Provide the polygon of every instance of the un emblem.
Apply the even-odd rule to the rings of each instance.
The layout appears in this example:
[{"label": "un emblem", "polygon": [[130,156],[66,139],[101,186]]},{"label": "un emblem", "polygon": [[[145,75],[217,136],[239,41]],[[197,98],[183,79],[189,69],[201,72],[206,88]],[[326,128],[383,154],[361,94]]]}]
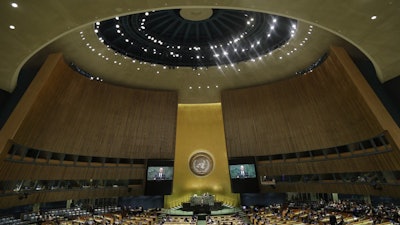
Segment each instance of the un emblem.
[{"label": "un emblem", "polygon": [[202,152],[194,154],[192,157],[191,157],[189,162],[189,166],[191,170],[195,175],[202,176],[208,175],[211,172],[213,168],[213,160],[212,160],[211,156],[206,153]]}]

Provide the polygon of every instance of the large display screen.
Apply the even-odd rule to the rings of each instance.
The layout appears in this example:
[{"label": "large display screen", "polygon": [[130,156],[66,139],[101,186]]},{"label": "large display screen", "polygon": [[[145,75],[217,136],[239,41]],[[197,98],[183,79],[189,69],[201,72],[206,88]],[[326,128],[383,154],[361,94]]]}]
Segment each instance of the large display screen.
[{"label": "large display screen", "polygon": [[255,158],[251,157],[240,157],[236,158],[229,158],[229,167],[231,186],[232,192],[237,193],[255,193],[259,192],[259,179],[257,179],[257,174]]},{"label": "large display screen", "polygon": [[229,165],[230,178],[233,179],[241,179],[252,178],[256,178],[255,164],[240,164],[238,165]]},{"label": "large display screen", "polygon": [[149,166],[147,169],[147,180],[161,181],[164,180],[172,180],[173,178],[173,167],[167,166]]},{"label": "large display screen", "polygon": [[172,193],[172,189],[174,169],[174,161],[172,160],[148,159],[147,163],[146,178],[145,195],[164,195]]}]

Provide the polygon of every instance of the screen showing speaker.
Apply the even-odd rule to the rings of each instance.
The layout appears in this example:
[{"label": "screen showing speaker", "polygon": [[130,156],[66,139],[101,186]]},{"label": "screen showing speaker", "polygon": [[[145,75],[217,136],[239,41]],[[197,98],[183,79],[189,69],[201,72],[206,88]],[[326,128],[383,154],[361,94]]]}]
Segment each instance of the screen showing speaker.
[{"label": "screen showing speaker", "polygon": [[251,157],[241,157],[237,158],[229,158],[229,167],[231,186],[232,192],[237,193],[259,193],[259,179],[257,179],[257,172],[256,167],[255,158]]},{"label": "screen showing speaker", "polygon": [[233,179],[240,179],[255,178],[257,177],[256,173],[255,166],[254,164],[241,164],[237,165],[229,165],[230,178]]},{"label": "screen showing speaker", "polygon": [[174,169],[174,160],[168,160],[150,159],[147,161],[146,180],[145,191],[145,195],[167,195],[172,193],[172,189]]},{"label": "screen showing speaker", "polygon": [[149,166],[147,169],[147,180],[160,180],[158,181],[165,180],[173,180],[173,167],[169,166]]}]

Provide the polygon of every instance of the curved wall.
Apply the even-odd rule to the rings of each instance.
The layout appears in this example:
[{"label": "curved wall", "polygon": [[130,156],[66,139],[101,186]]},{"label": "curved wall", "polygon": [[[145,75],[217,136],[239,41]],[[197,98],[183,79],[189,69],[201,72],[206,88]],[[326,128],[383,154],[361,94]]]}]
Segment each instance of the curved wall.
[{"label": "curved wall", "polygon": [[91,81],[71,69],[60,57],[55,65],[44,64],[38,76],[47,76],[47,79],[43,79],[40,89],[36,90],[38,94],[36,99],[32,100],[32,104],[13,138],[13,142],[33,148],[57,152],[93,156],[131,158],[174,158],[175,133],[177,110],[177,93],[170,91],[158,91],[131,89],[115,86],[101,82]]},{"label": "curved wall", "polygon": [[345,67],[340,61],[334,51],[331,52],[325,62],[313,71],[305,75],[271,84],[249,88],[223,91],[222,96],[222,102],[228,157],[246,156],[253,155],[257,156],[284,153],[297,152],[308,150],[319,149],[351,143],[375,136],[384,130],[378,121],[349,75]]}]

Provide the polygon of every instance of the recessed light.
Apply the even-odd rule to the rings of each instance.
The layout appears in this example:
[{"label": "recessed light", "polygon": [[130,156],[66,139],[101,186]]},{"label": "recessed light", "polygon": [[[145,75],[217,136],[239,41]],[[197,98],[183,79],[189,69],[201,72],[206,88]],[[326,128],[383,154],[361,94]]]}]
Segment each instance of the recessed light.
[{"label": "recessed light", "polygon": [[18,6],[18,4],[14,2],[12,4],[11,2],[11,6],[14,8],[17,8]]},{"label": "recessed light", "polygon": [[371,20],[374,20],[378,17],[375,15],[373,16],[371,16]]},{"label": "recessed light", "polygon": [[14,25],[10,25],[9,28],[13,30],[16,28]]}]

